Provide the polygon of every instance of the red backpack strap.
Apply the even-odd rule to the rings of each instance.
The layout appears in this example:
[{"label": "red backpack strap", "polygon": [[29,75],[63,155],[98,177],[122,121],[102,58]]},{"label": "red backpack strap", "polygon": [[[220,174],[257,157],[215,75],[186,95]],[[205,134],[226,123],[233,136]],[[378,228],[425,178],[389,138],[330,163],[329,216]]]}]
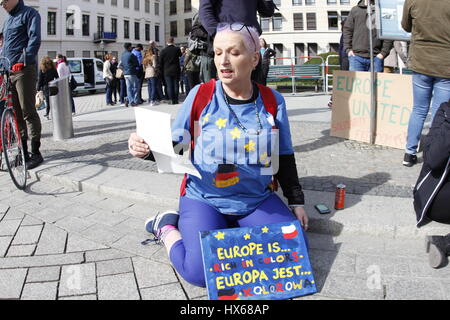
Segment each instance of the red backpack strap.
[{"label": "red backpack strap", "polygon": [[[193,102],[191,110],[190,119],[191,150],[191,154],[193,154],[195,143],[195,139],[200,133],[200,128],[197,124],[200,118],[200,116],[204,108],[211,102],[215,89],[216,82],[215,79],[211,79],[211,80],[207,82],[200,85]],[[180,188],[180,196],[184,196],[185,194],[187,179],[187,173],[185,175]]]},{"label": "red backpack strap", "polygon": [[275,121],[275,119],[277,115],[277,109],[278,107],[275,95],[269,87],[257,83],[258,88],[260,92],[263,103],[265,108],[273,117]]}]

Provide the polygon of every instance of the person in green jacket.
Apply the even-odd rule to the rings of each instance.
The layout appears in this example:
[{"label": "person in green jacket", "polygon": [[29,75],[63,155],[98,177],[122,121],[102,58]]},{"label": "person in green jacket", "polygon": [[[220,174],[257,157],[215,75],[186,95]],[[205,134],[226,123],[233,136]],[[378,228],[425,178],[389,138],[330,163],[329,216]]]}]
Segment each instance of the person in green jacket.
[{"label": "person in green jacket", "polygon": [[450,29],[449,25],[450,19],[450,5],[449,0],[406,0],[404,6],[402,26],[405,31],[412,32],[410,50],[410,63],[409,68],[413,70],[413,109],[409,121],[406,147],[403,165],[410,167],[417,163],[417,149],[424,123],[431,105],[432,120],[440,105],[450,99]]}]

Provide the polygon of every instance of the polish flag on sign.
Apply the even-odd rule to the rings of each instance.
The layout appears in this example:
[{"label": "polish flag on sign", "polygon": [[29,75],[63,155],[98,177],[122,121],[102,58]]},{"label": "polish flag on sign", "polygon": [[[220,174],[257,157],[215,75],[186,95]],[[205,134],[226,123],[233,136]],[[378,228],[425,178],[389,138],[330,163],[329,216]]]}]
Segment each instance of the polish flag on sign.
[{"label": "polish flag on sign", "polygon": [[298,235],[298,231],[295,226],[296,225],[288,225],[290,226],[285,226],[281,228],[282,230],[284,240],[285,239],[290,239],[294,238]]}]

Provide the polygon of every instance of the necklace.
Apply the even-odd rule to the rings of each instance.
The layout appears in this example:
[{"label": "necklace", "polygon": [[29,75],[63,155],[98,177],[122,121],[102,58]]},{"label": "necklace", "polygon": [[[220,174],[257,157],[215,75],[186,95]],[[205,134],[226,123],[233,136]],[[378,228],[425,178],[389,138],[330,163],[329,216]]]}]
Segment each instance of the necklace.
[{"label": "necklace", "polygon": [[[228,97],[222,85],[222,90],[224,94],[225,101],[228,108],[233,117],[236,121],[238,125],[244,132],[248,134],[250,132],[241,122],[234,111],[231,107],[229,101],[228,102]],[[256,116],[258,123],[258,129],[256,130],[256,134],[259,135],[263,129],[261,120],[259,115],[258,110],[256,103],[256,99],[255,98],[254,104],[254,108]],[[253,96],[253,91],[252,93],[252,98]]]}]

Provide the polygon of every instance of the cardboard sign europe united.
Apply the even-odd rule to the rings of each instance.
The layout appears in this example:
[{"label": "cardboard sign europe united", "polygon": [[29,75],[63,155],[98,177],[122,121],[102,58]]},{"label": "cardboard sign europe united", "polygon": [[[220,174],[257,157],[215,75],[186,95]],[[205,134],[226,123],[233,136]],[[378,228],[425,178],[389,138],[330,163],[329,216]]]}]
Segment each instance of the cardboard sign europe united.
[{"label": "cardboard sign europe united", "polygon": [[[370,104],[371,100],[370,93],[370,72],[335,71],[333,77],[333,101],[331,131],[332,136],[370,143],[370,127],[371,115]],[[376,83],[377,115],[375,144],[402,149],[405,148],[408,124],[413,104],[412,77],[408,75],[381,73],[376,73]]]},{"label": "cardboard sign europe united", "polygon": [[200,233],[205,274],[209,298],[211,300],[247,300],[286,299],[316,293],[316,287],[302,230],[299,221],[292,222],[262,225],[262,226],[215,230]]}]

